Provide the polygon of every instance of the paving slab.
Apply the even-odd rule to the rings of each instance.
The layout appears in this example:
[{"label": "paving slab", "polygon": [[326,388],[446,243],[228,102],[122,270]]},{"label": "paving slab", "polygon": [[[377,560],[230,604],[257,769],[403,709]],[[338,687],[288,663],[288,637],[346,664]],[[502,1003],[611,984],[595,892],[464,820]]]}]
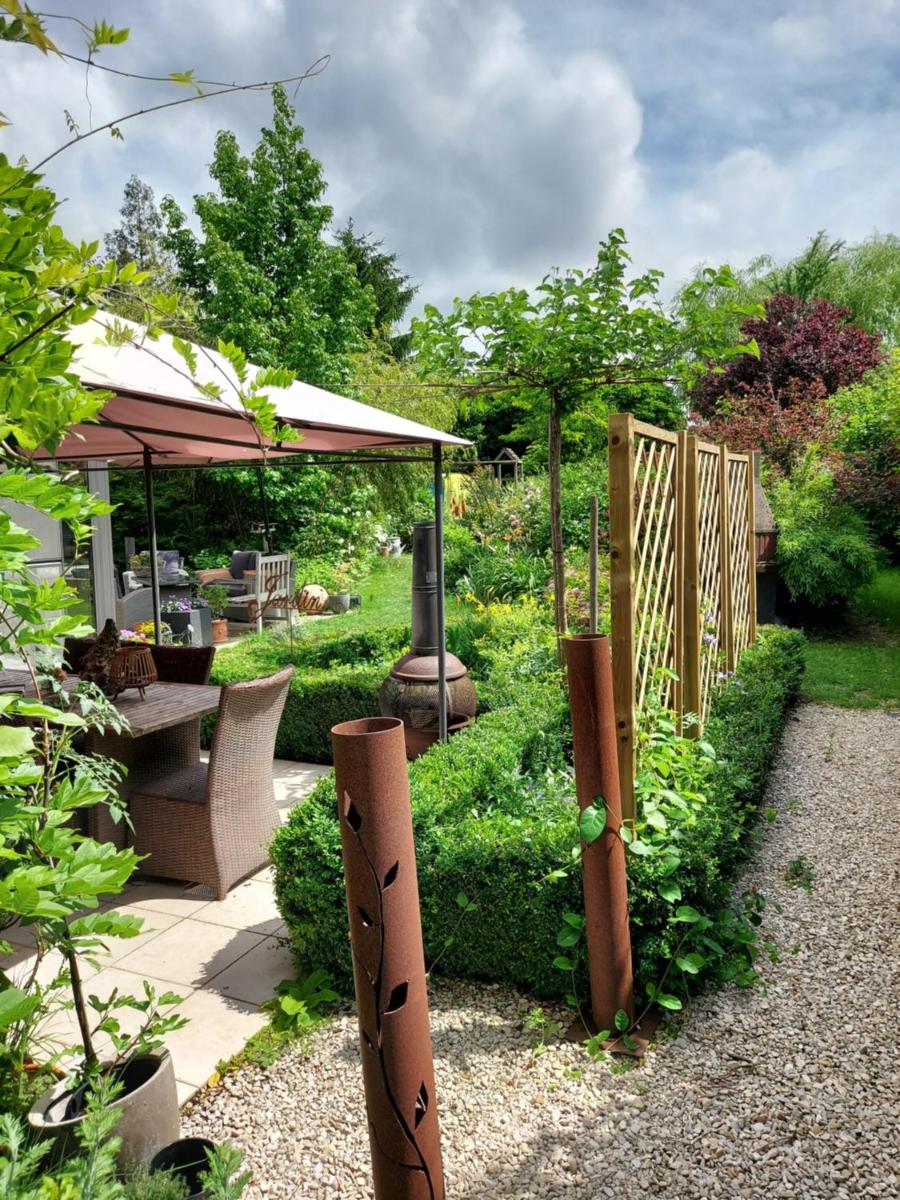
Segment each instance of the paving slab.
[{"label": "paving slab", "polygon": [[190,919],[183,919],[119,961],[125,970],[150,973],[171,983],[200,988],[263,940],[260,935]]},{"label": "paving slab", "polygon": [[259,1005],[272,998],[279,983],[285,979],[296,977],[296,969],[289,947],[279,939],[268,937],[215,977],[206,985],[206,989],[243,1001]]}]

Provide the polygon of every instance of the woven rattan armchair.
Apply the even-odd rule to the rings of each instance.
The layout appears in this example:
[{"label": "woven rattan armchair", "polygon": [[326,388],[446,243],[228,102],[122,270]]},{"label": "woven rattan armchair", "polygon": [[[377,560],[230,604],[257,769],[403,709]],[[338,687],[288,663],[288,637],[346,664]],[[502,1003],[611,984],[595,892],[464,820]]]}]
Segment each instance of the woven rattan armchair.
[{"label": "woven rattan armchair", "polygon": [[134,786],[129,797],[136,853],[149,856],[142,867],[150,874],[208,885],[221,901],[233,884],[268,862],[268,845],[280,822],[272,780],[272,762],[276,735],[294,667],[289,667],[271,677],[223,686],[209,764],[200,763],[140,780]]}]

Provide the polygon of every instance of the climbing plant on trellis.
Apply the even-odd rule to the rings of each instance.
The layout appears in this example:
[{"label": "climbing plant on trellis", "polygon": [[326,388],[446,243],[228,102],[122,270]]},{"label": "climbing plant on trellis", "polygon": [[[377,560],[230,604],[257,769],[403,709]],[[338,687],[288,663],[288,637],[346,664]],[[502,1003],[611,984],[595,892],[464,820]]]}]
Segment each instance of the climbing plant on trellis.
[{"label": "climbing plant on trellis", "polygon": [[717,686],[756,636],[753,483],[749,457],[697,439],[694,435],[663,430],[637,421],[627,413],[609,418],[611,591],[613,668],[623,812],[633,816],[634,736],[636,715],[652,697],[674,710],[682,718],[685,733],[700,733]]}]

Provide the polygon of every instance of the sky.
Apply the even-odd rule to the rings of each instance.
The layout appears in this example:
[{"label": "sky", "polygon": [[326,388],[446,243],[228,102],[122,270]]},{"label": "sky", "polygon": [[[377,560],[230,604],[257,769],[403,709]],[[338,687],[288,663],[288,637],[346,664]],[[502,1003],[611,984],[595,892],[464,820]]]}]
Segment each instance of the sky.
[{"label": "sky", "polygon": [[[900,0],[624,0],[117,0],[57,0],[53,11],[130,26],[128,43],[102,51],[101,63],[151,76],[193,68],[199,78],[252,81],[296,74],[327,53],[328,68],[302,85],[294,99],[310,151],[322,162],[336,225],[352,215],[357,229],[381,238],[420,287],[415,304],[447,308],[456,296],[536,283],[553,267],[587,266],[609,228],[624,227],[636,266],[661,268],[669,293],[701,263],[743,266],[760,253],[789,258],[819,229],[853,243],[879,231],[900,233]],[[102,133],[60,154],[46,169],[47,180],[65,200],[60,219],[69,237],[94,240],[116,225],[125,180],[134,172],[189,211],[194,193],[209,190],[208,167],[217,130],[230,127],[249,152],[272,108],[266,95],[240,94],[184,106],[123,125],[124,142]],[[174,88],[93,72],[86,101],[84,69],[26,47],[0,43],[1,108],[12,124],[0,132],[0,151],[35,162],[66,139],[65,109],[84,129],[180,93]],[[65,48],[82,54],[80,31],[73,22],[51,21],[48,29]]]}]

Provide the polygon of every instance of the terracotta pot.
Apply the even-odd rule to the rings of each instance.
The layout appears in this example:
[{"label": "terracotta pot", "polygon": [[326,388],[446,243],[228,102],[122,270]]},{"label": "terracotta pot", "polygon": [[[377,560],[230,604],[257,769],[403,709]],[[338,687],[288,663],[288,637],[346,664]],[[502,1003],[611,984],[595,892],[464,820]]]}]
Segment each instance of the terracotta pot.
[{"label": "terracotta pot", "polygon": [[[114,1135],[122,1139],[117,1158],[119,1166],[124,1167],[148,1160],[163,1147],[177,1140],[180,1130],[179,1106],[172,1059],[167,1051],[133,1057],[120,1071],[119,1075],[126,1089],[111,1105],[121,1113]],[[69,1116],[70,1107],[78,1105],[78,1093],[62,1081],[44,1092],[33,1104],[28,1114],[28,1123],[40,1138],[54,1141],[53,1158],[62,1159],[77,1150],[76,1132],[85,1114],[83,1109]]]},{"label": "terracotta pot", "polygon": [[222,643],[228,641],[228,622],[226,618],[214,618],[211,622],[213,644]]}]

